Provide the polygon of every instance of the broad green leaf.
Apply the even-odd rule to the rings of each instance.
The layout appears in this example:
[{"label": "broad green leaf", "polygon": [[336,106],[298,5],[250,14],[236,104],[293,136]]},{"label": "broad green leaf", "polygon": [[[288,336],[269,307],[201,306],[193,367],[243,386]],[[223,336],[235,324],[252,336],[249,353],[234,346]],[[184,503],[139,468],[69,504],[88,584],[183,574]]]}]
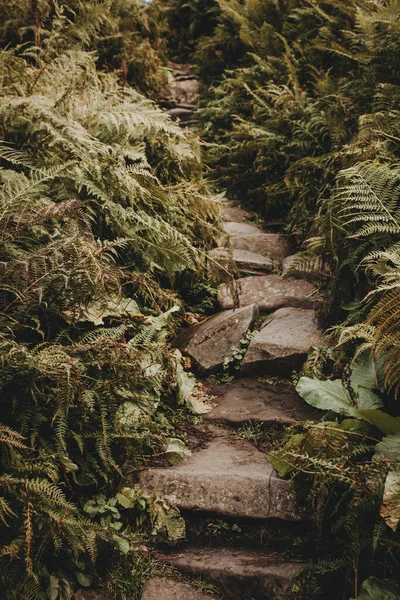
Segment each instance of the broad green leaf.
[{"label": "broad green leaf", "polygon": [[213,408],[210,404],[206,404],[202,399],[198,383],[194,376],[184,370],[181,361],[182,356],[179,350],[175,350],[174,355],[176,363],[177,395],[178,403],[187,405],[190,410],[196,414],[205,414]]},{"label": "broad green leaf", "polygon": [[389,580],[380,580],[375,577],[371,577],[366,580],[363,583],[359,594],[357,600],[399,600],[400,596],[400,586],[395,581]]},{"label": "broad green leaf", "polygon": [[46,591],[46,594],[49,600],[57,600],[57,599],[59,595],[59,579],[58,577],[54,575],[50,575],[50,578],[48,587]]},{"label": "broad green leaf", "polygon": [[92,585],[93,579],[92,575],[83,573],[84,572],[79,571],[75,572],[78,583],[83,587],[89,587]]},{"label": "broad green leaf", "polygon": [[382,441],[377,444],[375,448],[375,453],[373,458],[377,460],[386,460],[400,461],[400,433],[388,435],[382,439]]},{"label": "broad green leaf", "polygon": [[324,381],[308,378],[310,377],[301,377],[297,385],[296,389],[300,396],[310,405],[322,410],[331,410],[338,414],[351,417],[357,417],[357,411],[361,409],[366,409],[379,408],[382,404],[381,400],[373,393],[366,389],[354,386],[355,392],[359,393],[359,397],[353,402],[348,390],[344,387],[341,380],[332,380]]},{"label": "broad green leaf", "polygon": [[133,489],[128,487],[124,487],[116,496],[117,500],[122,507],[128,509],[134,508],[137,503],[137,492]]},{"label": "broad green leaf", "polygon": [[387,475],[385,485],[380,513],[381,517],[385,519],[386,523],[393,531],[397,531],[400,521],[400,468],[395,469],[391,469]]},{"label": "broad green leaf", "polygon": [[390,470],[386,479],[382,503],[380,510],[380,514],[390,528],[395,532],[397,529],[400,522],[400,468]]},{"label": "broad green leaf", "polygon": [[115,541],[118,547],[120,552],[123,554],[127,554],[130,550],[130,546],[129,542],[125,539],[115,534],[112,537],[113,541]]},{"label": "broad green leaf", "polygon": [[351,383],[354,388],[361,387],[372,391],[375,390],[380,390],[384,388],[384,378],[383,367],[384,357],[376,361],[372,359],[368,350],[364,350],[361,354],[358,355],[356,359],[354,359],[350,366],[352,373],[350,379]]},{"label": "broad green leaf", "polygon": [[400,433],[400,418],[396,418],[380,410],[373,409],[361,410],[357,411],[357,417],[362,419],[375,426],[381,431],[386,434],[391,434]]},{"label": "broad green leaf", "polygon": [[188,449],[183,441],[177,438],[168,438],[167,443],[166,454],[170,463],[175,464],[182,462],[185,457],[192,454],[190,450]]},{"label": "broad green leaf", "polygon": [[94,302],[86,309],[80,320],[92,322],[95,326],[104,324],[104,318],[111,317],[120,317],[124,315],[131,316],[141,316],[140,310],[136,302],[132,299],[123,297],[114,296],[109,298],[108,301],[99,302],[99,301]]},{"label": "broad green leaf", "polygon": [[285,459],[286,453],[291,450],[295,450],[299,448],[303,442],[306,437],[306,434],[294,434],[286,444],[282,450],[275,451],[271,452],[268,456],[268,460],[276,470],[281,477],[284,477],[290,473],[294,468]]},{"label": "broad green leaf", "polygon": [[171,506],[164,500],[153,495],[148,499],[150,516],[153,528],[152,535],[160,541],[167,541],[171,543],[174,543],[185,537],[185,521],[180,515],[179,510]]}]

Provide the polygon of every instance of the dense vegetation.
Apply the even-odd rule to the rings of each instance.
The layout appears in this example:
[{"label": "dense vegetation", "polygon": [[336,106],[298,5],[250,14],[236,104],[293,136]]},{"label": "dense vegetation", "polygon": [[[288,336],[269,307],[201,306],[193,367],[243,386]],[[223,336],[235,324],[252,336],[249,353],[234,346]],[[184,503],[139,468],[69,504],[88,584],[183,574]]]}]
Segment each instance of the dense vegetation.
[{"label": "dense vegetation", "polygon": [[[160,500],[132,491],[130,483],[146,459],[186,452],[177,420],[187,418],[196,394],[195,381],[185,373],[179,353],[168,345],[169,336],[188,310],[212,309],[212,287],[205,276],[204,253],[218,231],[218,217],[202,174],[205,163],[214,186],[258,210],[268,220],[285,221],[286,231],[304,248],[298,264],[305,270],[321,265],[320,281],[331,290],[330,312],[323,318],[331,327],[332,349],[314,349],[295,384],[307,403],[327,411],[323,425],[299,427],[272,459],[282,476],[293,476],[309,494],[318,512],[324,559],[315,571],[339,571],[345,596],[356,595],[364,579],[362,598],[393,598],[380,580],[399,577],[400,422],[397,396],[400,391],[400,110],[400,4],[395,0],[155,0],[148,6],[137,0],[77,1],[0,1],[0,462],[0,596],[12,599],[69,599],[71,587],[109,579],[119,598],[139,598],[141,570],[155,567],[140,554],[143,540],[173,541],[185,534],[179,514]],[[202,160],[199,138],[179,129],[153,101],[162,101],[168,76],[167,56],[194,63],[202,84],[201,120],[206,147]]]},{"label": "dense vegetation", "polygon": [[[139,1],[107,3],[37,3],[34,11],[30,2],[2,3],[0,111],[0,228],[0,338],[1,378],[0,439],[2,472],[0,478],[0,596],[20,599],[69,598],[70,577],[85,586],[96,577],[94,565],[97,554],[109,556],[110,549],[125,553],[141,540],[160,535],[173,540],[182,536],[182,524],[174,511],[154,498],[138,497],[128,488],[115,500],[116,481],[122,477],[128,487],[145,455],[179,452],[184,445],[175,439],[176,414],[184,409],[195,384],[183,373],[180,355],[165,343],[176,312],[185,316],[180,291],[190,296],[194,286],[201,287],[203,248],[212,240],[217,217],[202,183],[198,141],[170,121],[169,117],[127,83],[140,82],[142,91],[158,93],[152,79],[162,59],[157,44],[140,33],[148,16]],[[144,65],[139,60],[148,44],[151,51]],[[137,31],[125,38],[125,30],[133,25]]]}]

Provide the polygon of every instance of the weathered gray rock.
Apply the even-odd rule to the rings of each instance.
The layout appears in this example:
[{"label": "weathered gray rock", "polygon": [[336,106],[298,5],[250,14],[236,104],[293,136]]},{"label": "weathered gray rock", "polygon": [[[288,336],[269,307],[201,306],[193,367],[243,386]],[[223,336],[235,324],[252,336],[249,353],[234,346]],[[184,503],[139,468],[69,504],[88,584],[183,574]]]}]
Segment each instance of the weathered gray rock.
[{"label": "weathered gray rock", "polygon": [[168,113],[173,120],[175,121],[179,119],[180,121],[185,122],[192,121],[194,118],[194,111],[186,108],[173,108],[169,110],[168,109]]},{"label": "weathered gray rock", "polygon": [[286,256],[290,254],[290,246],[288,238],[284,235],[273,233],[255,233],[251,235],[242,235],[233,237],[231,241],[232,248],[246,250],[266,256],[281,262]]},{"label": "weathered gray rock", "polygon": [[260,274],[271,273],[274,267],[274,263],[270,258],[257,254],[243,250],[230,250],[224,247],[212,249],[208,254],[209,260],[209,269],[220,281],[224,282],[232,281],[231,271],[237,271],[247,274]]},{"label": "weathered gray rock", "polygon": [[244,236],[256,234],[257,235],[261,233],[261,229],[254,225],[249,224],[242,222],[229,221],[224,223],[223,228],[226,233],[231,236]]},{"label": "weathered gray rock", "polygon": [[314,287],[310,282],[290,278],[284,279],[278,275],[267,275],[265,276],[255,276],[242,278],[236,281],[237,290],[233,289],[233,286],[224,283],[219,286],[218,293],[218,300],[222,308],[227,309],[237,306],[242,307],[254,302],[260,310],[272,310],[284,307],[314,308],[322,304],[325,298],[323,294],[317,293]]},{"label": "weathered gray rock", "polygon": [[233,349],[239,346],[241,340],[253,323],[257,314],[257,307],[253,303],[243,308],[234,310],[224,311],[185,331],[177,338],[174,345],[179,348],[182,352],[195,360],[201,372],[212,372],[221,368],[226,358],[231,356]]},{"label": "weathered gray rock", "polygon": [[173,566],[185,573],[204,578],[226,590],[233,591],[238,598],[244,597],[259,600],[265,600],[269,599],[280,600],[287,598],[295,579],[302,571],[304,564],[300,562],[286,560],[277,554],[269,555],[265,553],[251,551],[244,549],[222,548],[192,548],[180,553],[171,555],[167,558]]},{"label": "weathered gray rock", "polygon": [[222,213],[224,221],[231,222],[243,223],[250,219],[254,216],[254,213],[250,212],[231,202],[227,201],[228,202],[223,203],[222,209]]},{"label": "weathered gray rock", "polygon": [[178,76],[175,81],[169,84],[168,88],[170,97],[176,104],[192,104],[196,103],[198,99],[199,89],[199,84],[197,79],[192,76],[188,75],[189,76]]},{"label": "weathered gray rock", "polygon": [[323,413],[311,407],[302,400],[293,387],[282,385],[272,385],[255,378],[245,378],[236,380],[231,383],[219,385],[206,384],[209,392],[213,397],[214,409],[204,417],[209,422],[237,425],[246,421],[269,423],[275,423],[292,424],[299,421],[318,420]]},{"label": "weathered gray rock", "polygon": [[242,363],[242,373],[272,374],[290,377],[292,370],[298,370],[302,367],[311,346],[323,347],[326,343],[323,334],[316,321],[315,311],[295,308],[283,308],[273,313],[264,326],[251,341]]},{"label": "weathered gray rock", "polygon": [[288,276],[299,279],[304,279],[310,281],[315,281],[321,278],[322,272],[322,262],[320,258],[310,259],[307,263],[307,268],[301,268],[299,262],[304,256],[300,253],[296,254],[292,255],[285,258],[282,263],[282,277],[287,277]]},{"label": "weathered gray rock", "polygon": [[213,600],[213,597],[204,594],[191,585],[170,579],[164,578],[152,578],[146,582],[142,593],[141,600]]},{"label": "weathered gray rock", "polygon": [[290,482],[280,478],[274,469],[266,460],[266,456],[249,443],[225,431],[217,428],[213,430],[215,436],[207,448],[194,453],[180,464],[169,468],[154,468],[141,473],[139,479],[140,486],[146,490],[157,492],[182,509],[210,512],[236,517],[265,519],[271,517],[289,520],[301,520],[305,515],[297,506],[295,496]]}]

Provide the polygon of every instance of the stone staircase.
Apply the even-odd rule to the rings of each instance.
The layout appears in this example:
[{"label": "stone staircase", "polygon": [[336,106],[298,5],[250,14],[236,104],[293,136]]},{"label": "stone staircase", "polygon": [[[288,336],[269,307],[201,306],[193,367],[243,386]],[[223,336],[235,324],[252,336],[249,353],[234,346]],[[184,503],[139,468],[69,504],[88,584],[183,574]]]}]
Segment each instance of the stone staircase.
[{"label": "stone staircase", "polygon": [[[205,378],[222,370],[222,366],[249,331],[255,331],[242,361],[238,377],[229,383],[204,382],[204,386],[213,397],[213,408],[198,427],[208,440],[177,466],[150,468],[140,474],[139,485],[144,489],[157,492],[180,508],[188,523],[200,523],[199,533],[189,538],[186,544],[160,554],[161,559],[191,580],[200,580],[214,585],[218,591],[213,595],[197,586],[169,578],[151,578],[144,587],[142,600],[212,600],[216,598],[243,600],[289,600],[298,596],[300,576],[308,557],[291,552],[298,526],[313,529],[313,518],[297,497],[290,481],[282,479],[257,447],[237,434],[236,428],[249,421],[265,428],[284,427],[300,421],[319,420],[320,414],[305,404],[290,385],[266,383],[266,376],[289,378],[294,369],[300,369],[311,346],[324,346],[324,336],[318,324],[316,311],[326,299],[314,286],[311,276],[301,280],[299,271],[289,278],[281,275],[293,262],[290,239],[280,233],[268,231],[250,222],[255,216],[232,201],[221,200],[225,234],[220,247],[209,251],[210,268],[221,281],[218,296],[221,311],[199,324],[184,330],[174,343],[183,353],[191,358],[195,372]],[[281,525],[290,531],[286,548],[264,539],[261,544],[256,536],[239,535],[234,542],[217,541],[202,534],[202,528],[209,517],[236,525],[236,529],[264,531]],[[190,74],[187,70],[178,80],[173,92],[178,103],[173,110],[186,108],[181,100]],[[235,280],[228,274],[232,266],[241,277]],[[183,118],[179,116],[183,124],[193,123],[194,119]]]},{"label": "stone staircase", "polygon": [[198,80],[192,71],[189,65],[173,63],[172,62],[168,65],[173,78],[168,87],[168,95],[165,101],[170,117],[184,128],[188,128],[195,131],[198,127],[198,120],[195,113],[197,107],[199,95],[199,85]]}]

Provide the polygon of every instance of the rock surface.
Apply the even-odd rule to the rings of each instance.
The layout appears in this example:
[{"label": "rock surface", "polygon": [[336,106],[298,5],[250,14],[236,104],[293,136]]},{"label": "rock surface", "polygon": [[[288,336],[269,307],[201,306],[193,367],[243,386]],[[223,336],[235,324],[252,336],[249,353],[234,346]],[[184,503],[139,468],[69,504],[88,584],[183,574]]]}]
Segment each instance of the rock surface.
[{"label": "rock surface", "polygon": [[316,321],[315,311],[293,308],[282,308],[271,315],[264,326],[251,341],[242,363],[242,373],[252,373],[280,375],[290,377],[292,371],[300,369],[304,362],[311,346],[322,346],[326,345],[323,334]]},{"label": "rock surface", "polygon": [[272,233],[255,233],[251,235],[243,235],[232,237],[231,244],[234,249],[246,250],[267,256],[277,261],[282,261],[286,256],[290,254],[290,246],[288,238],[280,234]]},{"label": "rock surface", "polygon": [[168,109],[168,113],[173,120],[175,121],[179,119],[179,120],[183,122],[187,122],[193,120],[194,118],[194,111],[186,108],[178,107],[177,108],[173,108],[169,110]]},{"label": "rock surface", "polygon": [[231,383],[219,385],[207,385],[209,393],[213,395],[213,402],[217,406],[204,417],[210,422],[238,425],[246,421],[269,423],[280,423],[288,425],[298,421],[317,420],[322,412],[312,408],[302,400],[293,387],[282,385],[274,385],[262,382],[256,378],[246,378],[236,380]]},{"label": "rock surface", "polygon": [[228,221],[224,223],[223,228],[226,233],[231,236],[244,236],[256,234],[257,235],[261,233],[260,228],[254,225],[249,224],[242,222],[234,222]]},{"label": "rock surface", "polygon": [[219,286],[218,293],[218,300],[222,308],[226,309],[230,309],[236,306],[242,307],[254,302],[260,310],[272,310],[285,307],[313,308],[319,305],[324,301],[324,297],[320,294],[316,294],[314,286],[310,282],[290,278],[284,279],[277,275],[267,275],[265,276],[255,276],[243,278],[237,280],[237,294],[234,293],[232,286],[224,283]]},{"label": "rock surface", "polygon": [[191,585],[170,579],[164,578],[154,578],[147,581],[143,589],[141,600],[213,600],[213,597],[204,594]]},{"label": "rock surface", "polygon": [[223,203],[222,209],[222,213],[224,221],[231,222],[243,223],[255,216],[254,213],[248,211],[228,201]]},{"label": "rock surface", "polygon": [[299,279],[304,279],[310,281],[314,281],[321,278],[322,261],[318,258],[310,262],[306,269],[301,269],[299,265],[296,266],[296,263],[304,256],[300,253],[295,254],[285,258],[282,263],[282,276],[288,276]]},{"label": "rock surface", "polygon": [[295,496],[290,482],[280,478],[272,466],[266,461],[266,456],[249,443],[223,430],[215,428],[213,430],[214,437],[207,448],[194,453],[180,464],[169,468],[155,468],[142,472],[139,477],[140,486],[146,490],[157,492],[182,509],[216,513],[228,516],[259,519],[278,518],[289,520],[300,520],[305,517],[297,505]]},{"label": "rock surface", "polygon": [[169,93],[171,100],[178,104],[193,104],[197,103],[199,91],[199,85],[198,80],[194,77],[189,74],[187,75],[180,76],[169,85]]},{"label": "rock surface", "polygon": [[182,352],[195,360],[201,372],[210,372],[215,371],[222,367],[225,359],[231,356],[233,349],[239,346],[241,340],[253,323],[257,314],[257,307],[252,304],[243,308],[221,312],[203,322],[184,331],[176,340],[174,345],[179,348]]},{"label": "rock surface", "polygon": [[234,592],[237,598],[249,597],[259,600],[282,600],[287,597],[295,579],[305,566],[300,562],[286,560],[276,554],[272,555],[242,549],[220,548],[209,548],[203,549],[193,548],[181,553],[169,556],[169,562],[181,571],[199,577],[203,577],[215,584]]},{"label": "rock surface", "polygon": [[214,273],[220,281],[231,281],[232,277],[228,272],[235,270],[248,274],[260,274],[271,273],[274,267],[273,261],[269,258],[258,254],[243,250],[230,250],[224,247],[220,247],[209,251],[208,256],[210,259],[209,266],[210,272]]}]

